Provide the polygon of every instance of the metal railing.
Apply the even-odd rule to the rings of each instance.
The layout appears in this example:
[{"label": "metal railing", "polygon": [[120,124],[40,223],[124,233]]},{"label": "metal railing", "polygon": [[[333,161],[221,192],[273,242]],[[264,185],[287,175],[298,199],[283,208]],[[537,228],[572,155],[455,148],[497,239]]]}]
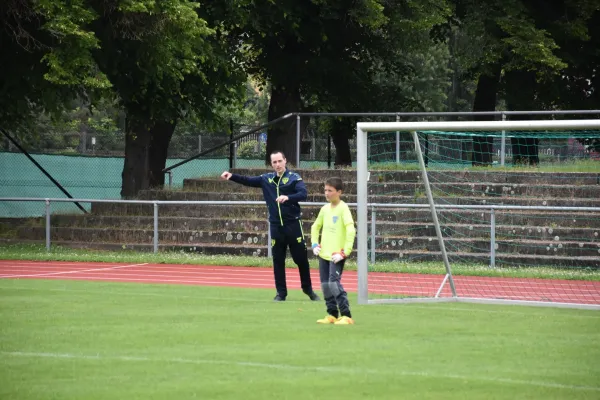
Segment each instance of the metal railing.
[{"label": "metal railing", "polygon": [[[159,241],[158,236],[159,206],[166,205],[265,205],[265,201],[173,201],[151,200],[128,200],[94,199],[34,198],[5,197],[0,198],[0,202],[45,202],[45,238],[46,248],[49,252],[51,248],[51,203],[104,203],[153,205],[153,252],[158,254]],[[495,212],[501,210],[530,211],[558,211],[565,212],[574,211],[583,212],[583,211],[600,213],[600,207],[536,206],[482,205],[459,205],[441,204],[435,206],[438,212],[457,210],[481,210],[490,212],[490,267],[494,268],[496,264],[496,223]],[[371,210],[370,257],[371,264],[376,262],[376,239],[377,209],[429,209],[429,204],[404,204],[382,203],[368,203],[367,208]],[[302,207],[319,207],[328,203],[322,202],[299,202]],[[267,251],[268,257],[271,257],[271,237],[268,231]],[[351,208],[356,208],[357,203],[347,203]]]}]

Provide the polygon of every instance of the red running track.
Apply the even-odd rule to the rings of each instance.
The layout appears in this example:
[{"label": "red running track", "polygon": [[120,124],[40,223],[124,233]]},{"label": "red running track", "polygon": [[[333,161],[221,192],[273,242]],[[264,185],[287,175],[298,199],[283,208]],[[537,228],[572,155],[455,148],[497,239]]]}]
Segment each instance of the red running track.
[{"label": "red running track", "polygon": [[[154,264],[123,264],[101,263],[19,261],[0,260],[0,279],[50,279],[175,284],[274,289],[272,269],[266,268],[215,266]],[[600,304],[600,282],[565,280],[454,276],[458,297],[540,301],[587,304]],[[369,273],[369,290],[371,298],[380,298],[402,296],[433,297],[442,283],[443,276],[439,275],[396,273]],[[346,271],[343,275],[343,285],[347,291],[355,292],[357,288],[357,275],[355,271]],[[287,280],[289,289],[300,289],[300,283],[297,271],[293,269],[287,269]],[[446,282],[440,296],[443,297],[451,296],[449,286]],[[311,270],[314,286],[318,287],[319,278],[317,271]]]}]

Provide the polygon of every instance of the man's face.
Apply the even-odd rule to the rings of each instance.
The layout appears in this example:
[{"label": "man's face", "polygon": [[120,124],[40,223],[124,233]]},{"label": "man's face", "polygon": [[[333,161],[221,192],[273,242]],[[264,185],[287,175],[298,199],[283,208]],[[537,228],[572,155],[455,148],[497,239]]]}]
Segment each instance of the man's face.
[{"label": "man's face", "polygon": [[280,175],[285,171],[286,167],[286,160],[281,153],[275,153],[270,156],[271,160],[271,164],[274,170],[276,171],[278,175]]}]

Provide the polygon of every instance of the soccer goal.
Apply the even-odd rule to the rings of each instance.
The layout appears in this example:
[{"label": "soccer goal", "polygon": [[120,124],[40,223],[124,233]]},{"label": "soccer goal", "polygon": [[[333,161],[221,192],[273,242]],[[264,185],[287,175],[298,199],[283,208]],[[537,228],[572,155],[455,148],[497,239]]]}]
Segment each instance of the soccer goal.
[{"label": "soccer goal", "polygon": [[357,234],[358,300],[359,304],[452,301],[532,305],[600,309],[600,156],[597,152],[600,139],[600,120],[529,120],[517,121],[421,122],[361,122],[357,124]]}]

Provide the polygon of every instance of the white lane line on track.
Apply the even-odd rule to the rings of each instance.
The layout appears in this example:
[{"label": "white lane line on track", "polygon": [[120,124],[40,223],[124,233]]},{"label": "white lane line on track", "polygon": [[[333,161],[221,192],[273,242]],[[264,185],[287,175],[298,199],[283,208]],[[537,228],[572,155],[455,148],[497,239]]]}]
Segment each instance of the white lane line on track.
[{"label": "white lane line on track", "polygon": [[4,275],[0,275],[0,278],[17,278],[38,277],[42,277],[60,275],[64,275],[81,273],[90,272],[102,271],[113,270],[124,268],[129,268],[138,266],[147,265],[147,263],[143,263],[141,264],[122,265],[102,268],[96,268],[84,270],[74,270],[54,272],[48,272],[36,274],[26,274]]},{"label": "white lane line on track", "polygon": [[14,351],[2,351],[0,354],[15,357],[66,359],[97,361],[143,362],[158,363],[173,363],[197,365],[219,365],[267,369],[283,371],[299,371],[320,373],[324,372],[331,373],[354,374],[361,376],[368,375],[380,376],[385,375],[397,375],[435,379],[448,379],[466,382],[475,380],[500,384],[518,385],[561,389],[600,392],[600,387],[596,386],[571,385],[545,381],[517,379],[489,376],[485,376],[450,374],[427,371],[408,371],[384,369],[359,368],[317,366],[306,366],[276,363],[278,364],[248,361],[183,358],[157,358],[145,356],[107,355],[89,355],[65,353],[28,352]]}]

